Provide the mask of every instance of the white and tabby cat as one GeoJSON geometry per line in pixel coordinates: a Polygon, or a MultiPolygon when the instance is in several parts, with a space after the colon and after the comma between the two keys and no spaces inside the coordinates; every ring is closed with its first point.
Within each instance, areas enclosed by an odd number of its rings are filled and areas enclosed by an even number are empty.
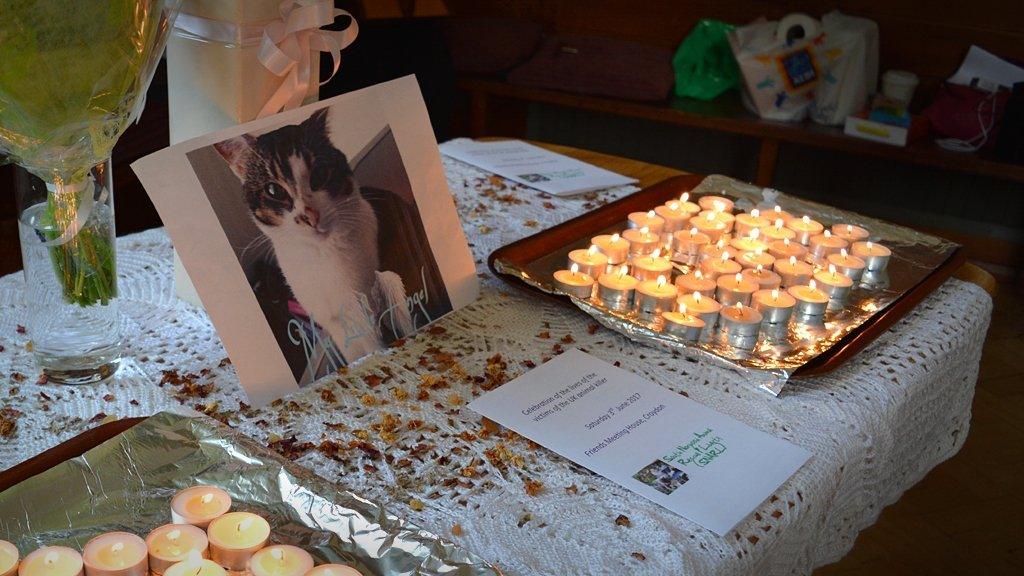
{"type": "Polygon", "coordinates": [[[241,181],[244,199],[258,228],[269,238],[279,266],[294,296],[315,321],[325,328],[346,360],[351,361],[383,347],[380,326],[381,321],[393,322],[396,333],[404,334],[412,331],[412,322],[405,304],[401,277],[391,272],[379,272],[378,221],[374,210],[361,193],[346,157],[330,140],[327,122],[327,109],[321,109],[299,125],[285,126],[260,136],[242,135],[214,146],[241,181]]]}

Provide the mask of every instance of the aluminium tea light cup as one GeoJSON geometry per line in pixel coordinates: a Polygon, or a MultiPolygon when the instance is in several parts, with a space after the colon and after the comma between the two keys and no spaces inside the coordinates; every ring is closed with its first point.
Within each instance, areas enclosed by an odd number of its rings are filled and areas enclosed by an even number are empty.
{"type": "Polygon", "coordinates": [[[304,576],[364,576],[359,571],[349,566],[340,564],[326,564],[315,567],[304,576]]]}
{"type": "Polygon", "coordinates": [[[559,270],[555,272],[553,276],[556,288],[566,294],[579,298],[587,299],[592,295],[594,282],[594,278],[587,274],[580,272],[578,264],[573,263],[569,270],[559,270]]]}
{"type": "Polygon", "coordinates": [[[627,219],[629,229],[638,229],[647,228],[652,234],[660,235],[663,231],[666,223],[665,219],[658,215],[654,209],[646,212],[635,212],[628,214],[627,219]]]}
{"type": "Polygon", "coordinates": [[[617,265],[626,261],[629,253],[630,244],[629,241],[621,237],[619,233],[608,235],[600,235],[596,236],[591,239],[591,244],[597,246],[599,251],[607,257],[609,264],[617,265]]]}
{"type": "Polygon", "coordinates": [[[248,573],[252,576],[305,576],[314,566],[314,561],[311,555],[301,548],[290,545],[272,545],[264,548],[255,553],[250,559],[248,573]]]}
{"type": "Polygon", "coordinates": [[[759,267],[770,270],[774,265],[776,258],[760,249],[754,251],[742,253],[736,260],[744,269],[755,269],[759,267]]]}
{"type": "Polygon", "coordinates": [[[864,260],[866,266],[866,270],[877,273],[886,269],[888,265],[891,255],[891,250],[883,245],[869,241],[863,242],[856,242],[852,245],[851,252],[854,255],[864,260]]]}
{"type": "Polygon", "coordinates": [[[192,552],[186,559],[171,566],[164,572],[163,576],[227,576],[228,572],[223,567],[211,560],[204,558],[197,552],[192,552]]]}
{"type": "Polygon", "coordinates": [[[83,548],[82,556],[85,576],[146,576],[149,570],[149,561],[147,545],[143,539],[136,535],[126,532],[109,532],[97,536],[88,541],[83,548]]]}
{"type": "Polygon", "coordinates": [[[799,320],[803,320],[820,319],[824,314],[830,300],[829,295],[823,291],[817,288],[815,280],[811,279],[807,285],[802,285],[789,287],[787,291],[795,300],[793,312],[794,316],[799,320]]]}
{"type": "Polygon", "coordinates": [[[648,227],[644,227],[637,229],[628,229],[622,232],[622,238],[626,239],[629,243],[629,253],[632,257],[637,255],[641,256],[649,254],[660,247],[661,243],[661,235],[652,232],[648,227]]]}
{"type": "Polygon", "coordinates": [[[628,266],[623,265],[616,271],[610,271],[600,276],[598,280],[597,295],[600,302],[610,310],[622,312],[631,309],[633,303],[634,293],[639,281],[628,274],[628,266]]]}
{"type": "Polygon", "coordinates": [[[686,228],[692,215],[691,213],[683,209],[681,203],[677,201],[671,201],[663,205],[653,208],[656,215],[664,220],[664,224],[663,233],[671,234],[675,232],[686,228]]]}
{"type": "Polygon", "coordinates": [[[712,243],[718,242],[727,231],[726,223],[721,220],[717,219],[714,212],[704,212],[691,218],[689,222],[690,226],[695,228],[700,232],[708,236],[712,243]]]}
{"type": "Polygon", "coordinates": [[[760,215],[760,210],[755,208],[748,213],[740,214],[735,216],[735,220],[734,229],[737,234],[745,236],[750,235],[750,233],[761,228],[767,227],[771,225],[771,220],[760,215]]]}
{"type": "Polygon", "coordinates": [[[732,213],[734,209],[734,202],[726,197],[715,195],[705,195],[698,199],[698,204],[702,210],[709,211],[715,211],[727,213],[732,213]]]}
{"type": "Polygon", "coordinates": [[[724,275],[717,278],[716,300],[724,306],[731,306],[737,303],[741,303],[749,306],[753,293],[760,289],[757,283],[743,277],[742,273],[736,273],[735,275],[729,276],[724,275]]]}
{"type": "Polygon", "coordinates": [[[809,258],[815,262],[823,262],[827,260],[828,256],[839,253],[841,249],[845,249],[850,245],[845,239],[835,236],[830,231],[826,230],[822,234],[811,237],[809,243],[809,258]]]}
{"type": "Polygon", "coordinates": [[[194,486],[180,491],[174,495],[171,501],[171,518],[173,524],[190,524],[203,528],[207,527],[211,521],[228,512],[232,503],[230,495],[224,490],[214,486],[194,486]]]}
{"type": "Polygon", "coordinates": [[[19,549],[11,543],[4,540],[0,540],[0,576],[12,576],[17,573],[19,563],[20,555],[19,549]]]}
{"type": "Polygon", "coordinates": [[[732,346],[745,349],[752,349],[756,343],[763,317],[761,313],[749,306],[738,302],[734,305],[723,307],[720,316],[726,335],[727,342],[732,346]]]}
{"type": "Polygon", "coordinates": [[[766,251],[768,248],[768,243],[763,240],[760,236],[760,230],[755,229],[746,236],[733,238],[730,242],[730,246],[738,253],[761,251],[766,251]]]}
{"type": "Polygon", "coordinates": [[[791,256],[788,260],[776,260],[774,267],[774,271],[779,274],[781,281],[781,286],[786,288],[794,286],[806,285],[813,275],[813,267],[805,262],[798,260],[795,256],[791,256]]]}
{"type": "Polygon", "coordinates": [[[746,268],[741,273],[743,277],[758,284],[759,289],[772,289],[781,287],[781,278],[776,272],[760,267],[754,268],[746,268]]]}
{"type": "Polygon", "coordinates": [[[719,258],[705,261],[701,265],[701,270],[706,277],[717,280],[719,276],[726,275],[733,275],[742,271],[742,266],[737,262],[731,259],[729,251],[724,251],[719,258]]]}
{"type": "Polygon", "coordinates": [[[809,216],[805,215],[800,218],[794,218],[789,220],[785,223],[785,227],[791,230],[795,233],[795,240],[801,244],[808,245],[812,236],[821,235],[824,229],[822,224],[812,219],[809,216]]]}
{"type": "Polygon", "coordinates": [[[571,269],[573,264],[577,264],[579,272],[590,276],[596,279],[603,272],[609,263],[608,258],[605,254],[601,253],[597,245],[591,244],[589,248],[585,249],[577,249],[569,252],[566,266],[571,269]]]}
{"type": "Polygon", "coordinates": [[[798,259],[803,259],[808,251],[806,247],[787,238],[779,240],[775,240],[769,243],[768,253],[778,260],[788,260],[790,256],[794,256],[798,259]]]}
{"type": "Polygon", "coordinates": [[[829,265],[829,268],[815,273],[814,278],[817,284],[829,296],[832,308],[838,308],[844,306],[851,291],[853,283],[851,278],[838,272],[835,265],[829,265]]]}
{"type": "Polygon", "coordinates": [[[784,219],[776,219],[772,225],[761,228],[761,234],[768,243],[778,240],[786,240],[795,241],[796,237],[796,232],[786,227],[784,219]]]}
{"type": "Polygon", "coordinates": [[[678,304],[684,306],[688,314],[694,315],[701,319],[705,324],[705,333],[710,334],[713,330],[718,320],[720,311],[722,307],[715,299],[711,298],[705,297],[699,292],[695,292],[691,294],[684,294],[680,295],[677,301],[678,304]]]}
{"type": "Polygon", "coordinates": [[[752,307],[762,314],[764,323],[776,325],[786,324],[791,318],[796,301],[794,297],[787,292],[776,289],[765,289],[755,292],[752,298],[752,307]]]}
{"type": "Polygon", "coordinates": [[[655,280],[662,276],[670,279],[673,268],[669,259],[662,257],[660,249],[657,249],[649,255],[632,259],[631,275],[641,281],[655,280]]]}
{"type": "Polygon", "coordinates": [[[699,269],[693,271],[688,274],[677,276],[675,280],[675,285],[681,294],[691,294],[695,292],[699,292],[704,296],[713,298],[717,288],[716,280],[705,277],[703,273],[699,269]]]}
{"type": "MultiPolygon", "coordinates": [[[[735,218],[731,213],[712,210],[705,210],[699,214],[694,218],[708,220],[713,219],[724,224],[724,233],[730,233],[733,231],[735,223],[735,218]]],[[[694,221],[691,218],[691,223],[694,221]]]]}
{"type": "Polygon", "coordinates": [[[850,224],[833,224],[831,231],[832,235],[842,238],[850,243],[868,240],[870,235],[869,231],[862,227],[850,224]]]}
{"type": "Polygon", "coordinates": [[[672,247],[673,251],[672,260],[684,264],[693,265],[697,263],[701,247],[712,244],[709,236],[701,232],[696,227],[692,227],[688,230],[679,230],[673,234],[673,238],[672,247]]]}
{"type": "Polygon", "coordinates": [[[699,339],[706,323],[698,317],[687,312],[686,304],[679,304],[677,310],[672,310],[663,312],[664,326],[663,331],[667,334],[681,339],[685,341],[694,341],[699,339]]]}
{"type": "Polygon", "coordinates": [[[82,556],[78,551],[62,546],[44,546],[28,554],[18,565],[18,576],[82,576],[84,572],[84,564],[82,556]]]}
{"type": "Polygon", "coordinates": [[[839,272],[849,277],[855,282],[859,281],[862,277],[866,268],[866,264],[864,260],[856,256],[850,255],[846,249],[842,249],[839,254],[833,254],[827,257],[827,263],[836,267],[839,272]]]}
{"type": "Polygon", "coordinates": [[[664,275],[654,280],[647,280],[639,283],[635,292],[635,310],[641,319],[650,322],[656,322],[661,316],[663,312],[672,310],[675,306],[678,295],[678,290],[664,275]]]}
{"type": "Polygon", "coordinates": [[[267,521],[260,516],[246,512],[230,512],[211,522],[207,530],[210,548],[210,559],[229,571],[246,571],[250,558],[267,544],[270,533],[270,527],[267,521]]]}
{"type": "Polygon", "coordinates": [[[159,527],[150,532],[145,541],[149,556],[149,567],[152,574],[162,575],[172,566],[189,558],[190,553],[196,551],[202,559],[208,557],[208,540],[205,530],[189,524],[168,524],[159,527]]]}

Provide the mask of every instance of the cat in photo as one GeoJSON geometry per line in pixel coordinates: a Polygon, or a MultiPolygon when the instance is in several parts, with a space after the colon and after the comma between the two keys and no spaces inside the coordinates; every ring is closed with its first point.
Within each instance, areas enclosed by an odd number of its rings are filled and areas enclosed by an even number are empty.
{"type": "Polygon", "coordinates": [[[279,267],[296,300],[315,322],[324,328],[348,363],[382,348],[382,324],[400,337],[412,332],[413,324],[406,302],[402,278],[393,272],[379,270],[378,218],[370,203],[364,197],[346,157],[330,140],[326,107],[317,111],[300,124],[287,126],[256,136],[247,134],[213,145],[242,183],[243,198],[257,227],[269,239],[279,267]]]}

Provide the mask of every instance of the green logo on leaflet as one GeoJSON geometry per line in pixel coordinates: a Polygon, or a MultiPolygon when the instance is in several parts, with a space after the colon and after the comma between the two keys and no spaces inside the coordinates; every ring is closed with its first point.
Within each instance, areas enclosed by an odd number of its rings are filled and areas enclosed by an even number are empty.
{"type": "Polygon", "coordinates": [[[692,465],[698,467],[704,467],[708,465],[725,452],[727,447],[721,437],[714,434],[710,427],[700,432],[695,432],[687,442],[679,445],[665,456],[661,460],[683,466],[692,465]]]}

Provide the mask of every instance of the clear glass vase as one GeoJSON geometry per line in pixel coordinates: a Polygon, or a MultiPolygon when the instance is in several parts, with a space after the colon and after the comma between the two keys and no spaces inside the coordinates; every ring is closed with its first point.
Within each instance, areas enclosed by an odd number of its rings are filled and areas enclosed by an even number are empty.
{"type": "Polygon", "coordinates": [[[48,182],[20,168],[16,169],[16,192],[25,281],[26,328],[31,339],[31,348],[40,369],[50,382],[68,384],[88,384],[113,376],[121,360],[122,340],[118,315],[114,209],[110,160],[95,166],[77,181],[64,181],[58,178],[48,182]]]}

